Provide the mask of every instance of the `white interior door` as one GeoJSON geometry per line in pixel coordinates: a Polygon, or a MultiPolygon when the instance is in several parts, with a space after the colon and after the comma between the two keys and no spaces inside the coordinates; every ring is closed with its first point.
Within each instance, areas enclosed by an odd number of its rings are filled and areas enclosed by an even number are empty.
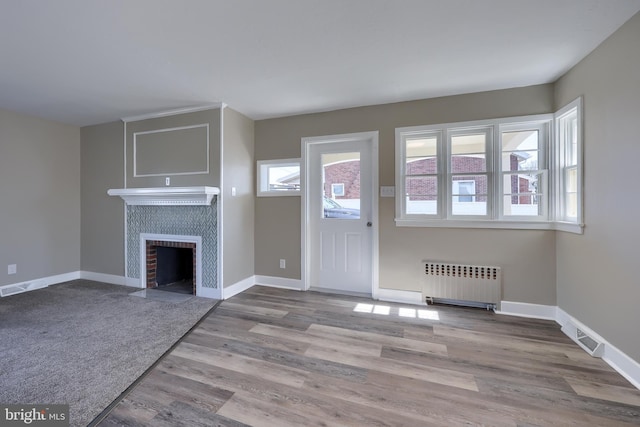
{"type": "Polygon", "coordinates": [[[374,188],[373,149],[378,147],[370,134],[356,134],[341,141],[311,143],[308,148],[306,197],[307,237],[309,254],[308,261],[310,287],[322,289],[372,294],[373,276],[373,233],[377,224],[374,225],[374,188]]]}

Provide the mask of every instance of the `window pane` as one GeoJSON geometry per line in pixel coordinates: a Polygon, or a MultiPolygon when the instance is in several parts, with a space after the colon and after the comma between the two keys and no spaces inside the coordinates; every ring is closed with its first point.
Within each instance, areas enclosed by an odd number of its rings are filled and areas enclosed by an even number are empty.
{"type": "Polygon", "coordinates": [[[542,215],[542,203],[541,205],[542,195],[528,193],[526,194],[505,194],[503,198],[503,215],[508,216],[538,216],[542,215]]]}
{"type": "Polygon", "coordinates": [[[577,165],[577,111],[574,111],[572,114],[564,119],[565,133],[565,138],[567,150],[566,157],[566,165],[577,165]]]}
{"type": "Polygon", "coordinates": [[[542,176],[539,172],[534,174],[503,174],[503,187],[504,191],[503,200],[503,215],[508,216],[538,216],[542,214],[541,195],[541,188],[542,176]]]}
{"type": "Polygon", "coordinates": [[[486,154],[486,136],[485,132],[480,134],[462,135],[451,136],[451,153],[454,154],[486,154]]]}
{"type": "Polygon", "coordinates": [[[267,188],[263,188],[263,191],[300,191],[300,166],[299,165],[291,165],[277,166],[265,165],[262,167],[266,168],[267,182],[267,188]]]}
{"type": "Polygon", "coordinates": [[[437,177],[433,176],[427,177],[409,177],[405,179],[406,214],[422,214],[433,215],[437,214],[438,209],[437,202],[437,177]]]}
{"type": "Polygon", "coordinates": [[[406,141],[406,158],[416,157],[437,156],[437,137],[433,136],[434,137],[408,138],[406,141]]]}
{"type": "Polygon", "coordinates": [[[577,198],[577,167],[566,168],[565,189],[565,215],[570,218],[577,218],[577,207],[578,203],[577,198]]]}
{"type": "Polygon", "coordinates": [[[451,139],[451,173],[478,172],[486,172],[486,136],[484,133],[476,135],[465,135],[453,136],[451,139]]]}
{"type": "Polygon", "coordinates": [[[474,175],[472,176],[467,175],[463,176],[452,176],[452,215],[487,215],[487,175],[474,175]]]}
{"type": "Polygon", "coordinates": [[[432,156],[427,157],[407,159],[406,164],[406,175],[413,175],[436,174],[437,172],[437,158],[432,156]]]}
{"type": "Polygon", "coordinates": [[[525,131],[502,132],[502,171],[539,170],[539,130],[524,130],[525,131]]]}
{"type": "Polygon", "coordinates": [[[538,151],[519,151],[517,152],[502,152],[502,171],[513,171],[538,170],[538,151]]]}
{"type": "Polygon", "coordinates": [[[360,219],[360,152],[352,152],[350,153],[334,153],[322,155],[323,181],[323,214],[324,218],[348,219],[360,219]]]}

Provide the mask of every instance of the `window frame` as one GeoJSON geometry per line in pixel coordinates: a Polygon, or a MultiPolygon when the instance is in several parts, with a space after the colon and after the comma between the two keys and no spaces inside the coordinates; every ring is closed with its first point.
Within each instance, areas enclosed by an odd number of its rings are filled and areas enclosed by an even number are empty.
{"type": "Polygon", "coordinates": [[[295,158],[291,159],[260,160],[256,162],[256,193],[257,197],[301,196],[300,186],[295,190],[269,190],[268,174],[271,168],[297,166],[302,174],[301,158],[295,158]]]}
{"type": "Polygon", "coordinates": [[[583,183],[584,176],[583,139],[583,97],[579,97],[558,110],[554,115],[555,138],[556,142],[553,153],[554,179],[553,185],[555,190],[554,205],[554,213],[558,230],[581,234],[584,228],[583,183]],[[576,165],[567,165],[567,153],[569,142],[565,139],[564,127],[560,121],[575,114],[576,122],[576,165]],[[575,218],[566,216],[567,199],[566,194],[566,172],[568,168],[576,168],[576,180],[577,214],[575,218]]]}
{"type": "MultiPolygon", "coordinates": [[[[396,160],[396,226],[464,228],[546,229],[555,229],[582,233],[582,227],[568,226],[566,221],[558,221],[558,206],[560,206],[558,172],[560,168],[560,157],[556,121],[558,114],[569,111],[578,103],[578,186],[579,210],[578,215],[581,221],[582,209],[582,168],[581,97],[556,113],[522,116],[485,120],[395,128],[396,144],[395,148],[396,160]],[[540,194],[543,205],[539,215],[504,215],[504,200],[503,175],[514,171],[502,171],[502,133],[521,130],[538,130],[538,164],[537,169],[530,171],[540,176],[542,190],[540,194]],[[489,139],[486,146],[486,173],[488,182],[487,216],[470,216],[452,215],[452,177],[460,174],[452,173],[451,137],[466,131],[476,131],[480,129],[489,129],[489,139]],[[438,211],[436,215],[406,213],[406,140],[413,138],[439,136],[437,147],[437,166],[438,192],[437,197],[438,211]]],[[[525,174],[529,171],[521,171],[525,174]]]]}

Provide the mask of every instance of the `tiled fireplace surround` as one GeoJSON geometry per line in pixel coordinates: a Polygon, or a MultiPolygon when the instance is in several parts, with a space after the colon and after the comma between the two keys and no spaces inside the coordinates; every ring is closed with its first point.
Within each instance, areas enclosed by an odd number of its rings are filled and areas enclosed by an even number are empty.
{"type": "Polygon", "coordinates": [[[155,287],[155,264],[157,260],[154,253],[156,246],[162,246],[192,248],[194,256],[194,289],[197,296],[214,297],[218,294],[217,273],[217,210],[216,197],[211,205],[201,206],[153,206],[131,205],[127,206],[127,275],[130,280],[138,283],[140,287],[155,287]],[[186,236],[194,238],[201,238],[200,253],[201,260],[199,267],[196,255],[198,249],[195,241],[179,241],[181,236],[186,236]],[[155,237],[159,235],[170,237],[165,239],[155,237]],[[147,240],[142,237],[149,235],[154,236],[147,240]],[[201,278],[196,272],[201,269],[201,278]]]}

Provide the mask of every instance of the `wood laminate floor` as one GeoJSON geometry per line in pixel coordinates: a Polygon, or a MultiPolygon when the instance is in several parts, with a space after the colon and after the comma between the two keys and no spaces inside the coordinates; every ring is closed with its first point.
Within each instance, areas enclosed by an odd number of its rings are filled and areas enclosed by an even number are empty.
{"type": "Polygon", "coordinates": [[[223,302],[167,356],[107,415],[99,426],[402,426],[623,426],[640,425],[640,392],[601,360],[589,356],[562,333],[555,322],[498,315],[483,310],[442,306],[416,307],[347,296],[256,287],[223,302]]]}

